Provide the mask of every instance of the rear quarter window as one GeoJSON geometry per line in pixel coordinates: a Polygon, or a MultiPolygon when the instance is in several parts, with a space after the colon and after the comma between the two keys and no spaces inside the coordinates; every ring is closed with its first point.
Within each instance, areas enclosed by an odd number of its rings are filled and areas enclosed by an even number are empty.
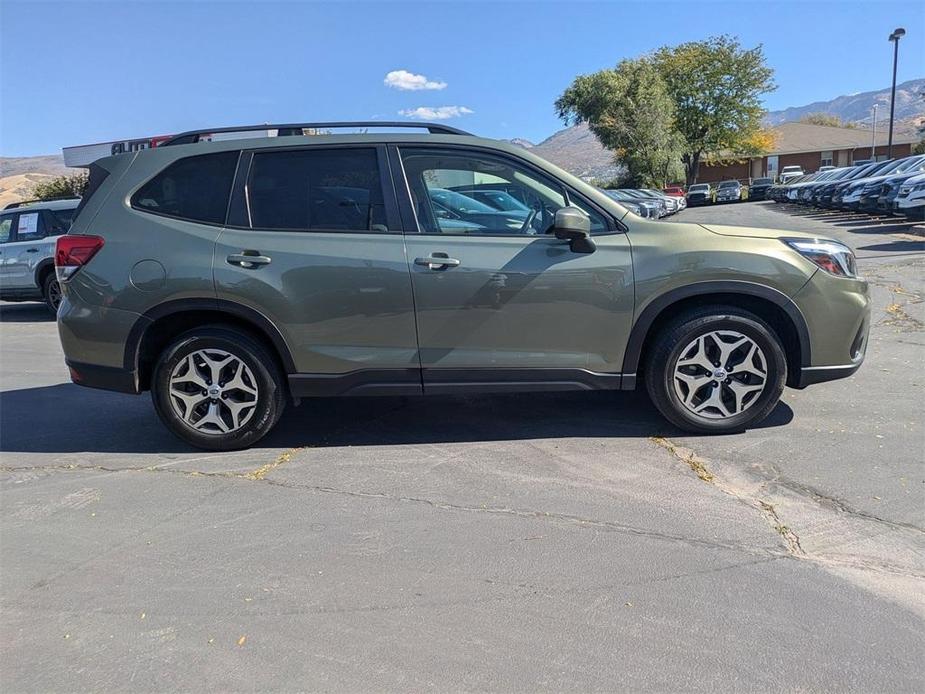
{"type": "Polygon", "coordinates": [[[238,158],[238,150],[188,157],[175,161],[145,184],[131,197],[132,208],[147,212],[191,221],[223,225],[238,158]]]}

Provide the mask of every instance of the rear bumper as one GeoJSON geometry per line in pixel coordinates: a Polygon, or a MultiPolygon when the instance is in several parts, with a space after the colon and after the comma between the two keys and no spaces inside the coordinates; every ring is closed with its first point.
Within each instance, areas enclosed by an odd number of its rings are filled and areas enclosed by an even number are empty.
{"type": "Polygon", "coordinates": [[[93,388],[125,393],[138,394],[139,392],[136,372],[121,368],[101,366],[66,360],[72,382],[78,385],[93,388]]]}

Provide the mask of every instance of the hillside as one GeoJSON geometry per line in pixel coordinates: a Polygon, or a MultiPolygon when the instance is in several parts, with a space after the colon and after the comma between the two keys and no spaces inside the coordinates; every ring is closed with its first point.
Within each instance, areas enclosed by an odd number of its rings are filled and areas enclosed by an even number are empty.
{"type": "Polygon", "coordinates": [[[32,157],[0,157],[0,210],[10,203],[20,201],[29,197],[35,184],[54,177],[66,174],[73,174],[76,170],[65,168],[61,155],[48,155],[32,157]]]}
{"type": "MultiPolygon", "coordinates": [[[[874,104],[879,104],[878,115],[878,128],[880,123],[886,123],[889,116],[890,88],[841,96],[827,101],[818,101],[806,105],[768,112],[765,121],[771,125],[797,120],[806,115],[819,112],[835,115],[848,122],[869,123],[872,119],[872,111],[874,104]]],[[[897,84],[895,108],[895,120],[900,121],[912,119],[925,113],[925,78],[921,78],[897,84]]]]}

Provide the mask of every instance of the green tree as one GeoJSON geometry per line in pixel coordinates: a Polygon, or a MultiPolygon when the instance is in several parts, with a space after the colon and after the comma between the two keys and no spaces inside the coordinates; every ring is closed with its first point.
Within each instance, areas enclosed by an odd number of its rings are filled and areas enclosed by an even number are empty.
{"type": "Polygon", "coordinates": [[[674,105],[653,62],[647,58],[621,61],[617,67],[578,77],[554,103],[558,115],[568,124],[585,122],[604,147],[614,151],[619,163],[626,167],[628,179],[647,186],[661,187],[680,175],[681,140],[674,126],[674,105]]]}
{"type": "Polygon", "coordinates": [[[839,116],[822,112],[817,112],[805,115],[799,119],[800,123],[810,124],[830,127],[851,128],[856,128],[856,124],[842,120],[839,116]]]}
{"type": "Polygon", "coordinates": [[[88,175],[85,171],[68,176],[64,175],[42,182],[36,184],[32,192],[33,198],[41,200],[46,200],[58,198],[74,197],[78,197],[82,196],[86,189],[88,184],[88,175]]]}
{"type": "Polygon", "coordinates": [[[688,184],[696,182],[703,154],[725,151],[744,152],[761,127],[764,114],[761,97],[776,88],[773,79],[773,70],[766,65],[761,45],[751,49],[743,49],[736,38],[720,36],[660,49],[654,54],[654,61],[674,103],[676,128],[685,141],[682,159],[688,184]]]}

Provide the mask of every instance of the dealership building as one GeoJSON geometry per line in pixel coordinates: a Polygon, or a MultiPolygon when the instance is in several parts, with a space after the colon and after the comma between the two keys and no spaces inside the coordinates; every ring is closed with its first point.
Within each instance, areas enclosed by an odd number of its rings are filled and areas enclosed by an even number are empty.
{"type": "MultiPolygon", "coordinates": [[[[839,167],[852,165],[855,161],[873,159],[886,159],[888,150],[886,128],[877,131],[875,147],[872,130],[823,126],[805,123],[791,122],[771,128],[776,138],[773,150],[766,155],[733,160],[731,155],[721,164],[701,163],[698,182],[716,182],[733,179],[747,181],[752,178],[765,177],[775,177],[784,166],[799,165],[807,173],[813,172],[826,165],[839,167]]],[[[893,159],[911,155],[912,146],[920,139],[918,135],[906,133],[898,134],[894,132],[892,153],[893,159]]]]}

